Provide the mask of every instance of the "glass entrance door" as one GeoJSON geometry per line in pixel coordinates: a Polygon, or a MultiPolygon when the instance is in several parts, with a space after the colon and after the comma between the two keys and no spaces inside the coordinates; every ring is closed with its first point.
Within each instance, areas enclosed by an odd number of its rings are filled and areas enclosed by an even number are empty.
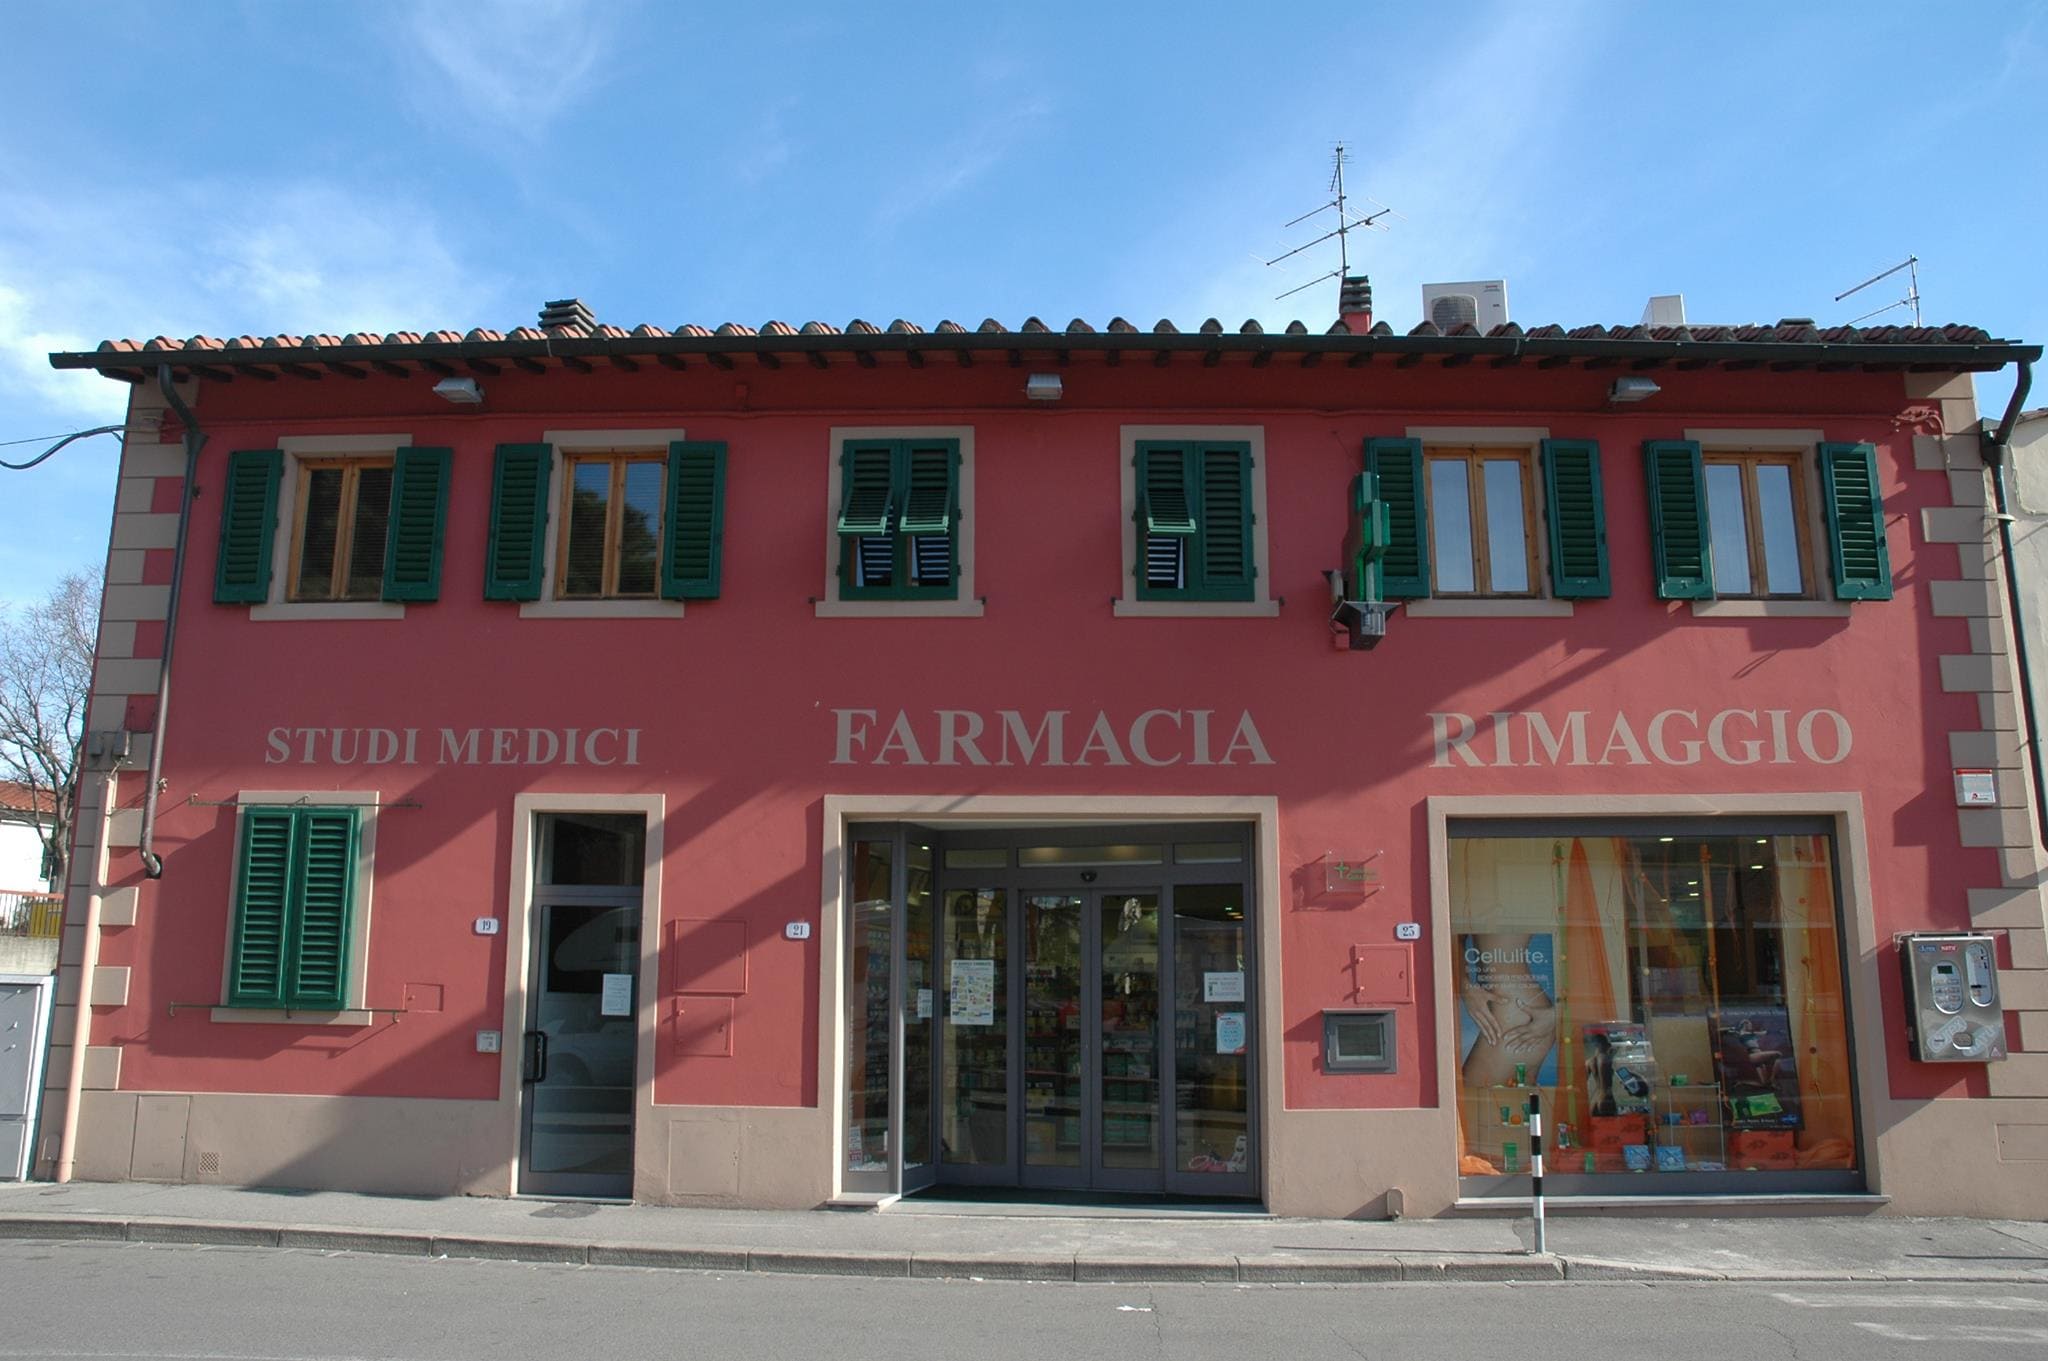
{"type": "Polygon", "coordinates": [[[1162,1148],[1159,917],[1158,891],[1118,891],[1095,893],[1029,893],[1021,898],[1024,953],[1020,1008],[1023,1052],[1021,1120],[1022,1185],[1069,1189],[1158,1189],[1162,1148]]]}
{"type": "Polygon", "coordinates": [[[601,901],[543,901],[536,906],[536,958],[521,1065],[525,1093],[520,1192],[626,1198],[632,1193],[632,1147],[637,1018],[635,1004],[640,903],[637,891],[632,897],[601,901]]]}
{"type": "Polygon", "coordinates": [[[522,1132],[518,1186],[521,1193],[626,1198],[632,1194],[634,1102],[637,1078],[638,995],[645,819],[635,814],[541,814],[536,823],[536,871],[526,1025],[521,1038],[522,1132]]]}
{"type": "Polygon", "coordinates": [[[846,948],[846,1191],[909,1193],[935,1183],[1251,1197],[1257,1193],[1254,993],[1245,842],[1214,827],[976,833],[957,842],[932,830],[897,824],[852,829],[846,948]]]}

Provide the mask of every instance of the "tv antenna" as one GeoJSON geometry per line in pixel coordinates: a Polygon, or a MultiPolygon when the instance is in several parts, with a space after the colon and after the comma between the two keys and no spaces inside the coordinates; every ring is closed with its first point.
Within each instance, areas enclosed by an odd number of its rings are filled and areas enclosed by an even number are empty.
{"type": "Polygon", "coordinates": [[[1335,144],[1333,155],[1333,171],[1329,185],[1332,199],[1285,224],[1285,228],[1292,228],[1333,209],[1338,217],[1335,228],[1312,240],[1264,263],[1273,266],[1335,238],[1339,244],[1340,262],[1338,269],[1321,275],[1275,296],[1277,301],[1331,279],[1341,280],[1348,275],[1348,232],[1359,229],[1391,230],[1380,220],[1388,216],[1401,217],[1395,210],[1361,194],[1377,211],[1362,215],[1349,210],[1344,180],[1344,169],[1350,157],[1342,141],[1335,144]]]}
{"type": "Polygon", "coordinates": [[[1906,260],[1834,297],[1834,301],[1838,302],[1903,270],[1908,271],[1909,278],[1906,296],[1856,318],[1845,324],[1854,325],[1898,307],[1911,307],[1915,327],[1922,326],[1921,299],[1917,284],[1917,255],[1909,255],[1906,260]]]}

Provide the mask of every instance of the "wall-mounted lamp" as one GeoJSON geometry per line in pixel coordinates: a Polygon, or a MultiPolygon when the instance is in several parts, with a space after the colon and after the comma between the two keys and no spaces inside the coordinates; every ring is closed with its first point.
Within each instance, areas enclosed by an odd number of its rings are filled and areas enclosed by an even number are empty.
{"type": "Polygon", "coordinates": [[[1041,401],[1059,401],[1063,396],[1063,382],[1061,376],[1055,373],[1035,373],[1028,376],[1025,388],[1025,395],[1032,400],[1041,401]]]}
{"type": "Polygon", "coordinates": [[[1608,400],[1614,404],[1623,404],[1643,401],[1655,395],[1661,390],[1660,385],[1653,380],[1642,376],[1630,375],[1616,378],[1609,391],[1608,400]]]}
{"type": "Polygon", "coordinates": [[[483,393],[476,379],[471,377],[449,377],[443,379],[434,386],[433,393],[454,404],[477,405],[483,401],[483,393]]]}

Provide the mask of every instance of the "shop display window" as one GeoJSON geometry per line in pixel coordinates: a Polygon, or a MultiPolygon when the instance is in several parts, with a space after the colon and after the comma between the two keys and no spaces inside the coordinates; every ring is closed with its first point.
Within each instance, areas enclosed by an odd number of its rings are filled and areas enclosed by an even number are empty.
{"type": "Polygon", "coordinates": [[[1461,1175],[1472,1179],[1528,1173],[1527,1102],[1532,1090],[1543,1094],[1548,1174],[1620,1179],[1696,1174],[1668,1182],[1674,1190],[1767,1173],[1844,1174],[1859,1168],[1832,843],[1824,834],[1775,834],[1768,828],[1741,834],[1684,830],[1627,834],[1481,835],[1453,832],[1449,870],[1461,1175]]]}

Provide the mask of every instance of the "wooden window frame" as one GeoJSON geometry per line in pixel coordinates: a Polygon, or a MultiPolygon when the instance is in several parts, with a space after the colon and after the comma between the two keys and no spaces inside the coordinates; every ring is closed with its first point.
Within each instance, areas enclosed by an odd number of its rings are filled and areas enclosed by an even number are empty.
{"type": "MultiPolygon", "coordinates": [[[[382,602],[383,596],[385,549],[379,547],[376,589],[366,595],[349,596],[347,565],[352,555],[360,472],[380,468],[393,471],[395,488],[395,456],[298,458],[297,462],[293,529],[289,553],[285,604],[305,604],[382,602]],[[314,474],[325,469],[343,472],[342,495],[339,503],[329,594],[308,597],[300,587],[308,502],[314,474]]],[[[388,535],[390,507],[388,499],[386,510],[388,535]]]]}
{"type": "Polygon", "coordinates": [[[1545,594],[1543,566],[1537,538],[1539,526],[1536,516],[1537,489],[1532,451],[1526,448],[1448,445],[1423,447],[1423,493],[1426,516],[1429,520],[1430,598],[1457,600],[1480,599],[1522,600],[1541,599],[1545,594]],[[1518,465],[1521,481],[1527,590],[1501,591],[1492,588],[1492,550],[1482,465],[1489,462],[1513,462],[1518,465]],[[1446,591],[1438,559],[1440,536],[1434,532],[1435,499],[1431,465],[1438,462],[1460,462],[1466,465],[1467,504],[1474,561],[1474,589],[1470,591],[1446,591]]]}
{"type": "Polygon", "coordinates": [[[1787,601],[1816,599],[1815,564],[1809,520],[1812,513],[1807,484],[1811,469],[1805,451],[1776,449],[1715,449],[1701,451],[1701,492],[1712,542],[1712,499],[1707,484],[1706,470],[1716,465],[1728,465],[1740,468],[1751,591],[1736,593],[1721,588],[1717,564],[1714,598],[1732,600],[1787,601]],[[1791,514],[1800,585],[1797,593],[1771,592],[1764,588],[1768,583],[1757,468],[1766,465],[1786,467],[1792,498],[1791,514]]]}
{"type": "Polygon", "coordinates": [[[660,600],[660,548],[663,525],[658,518],[653,530],[657,547],[654,580],[646,592],[623,593],[618,589],[626,468],[635,463],[654,463],[662,472],[662,494],[657,503],[658,515],[667,515],[667,451],[581,449],[562,452],[561,516],[554,573],[554,599],[563,601],[632,600],[660,600]],[[595,594],[571,593],[568,589],[569,562],[573,537],[573,509],[577,465],[586,463],[611,465],[603,545],[601,590],[595,594]]]}

